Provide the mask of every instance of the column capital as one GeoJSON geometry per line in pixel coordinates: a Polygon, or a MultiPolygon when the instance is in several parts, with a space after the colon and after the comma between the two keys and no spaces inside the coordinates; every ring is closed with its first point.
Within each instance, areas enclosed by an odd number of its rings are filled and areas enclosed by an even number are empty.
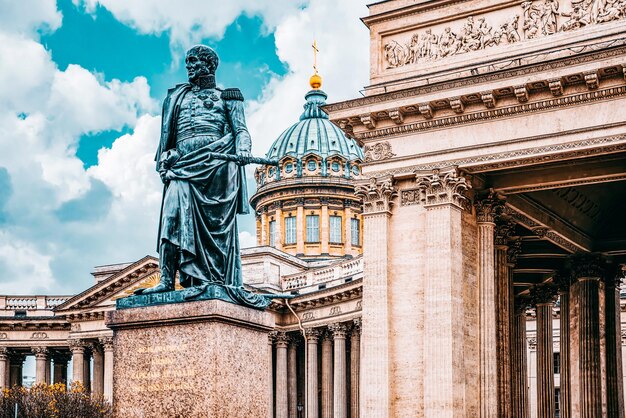
{"type": "Polygon", "coordinates": [[[554,284],[550,283],[543,283],[545,284],[535,285],[530,288],[530,300],[532,305],[537,306],[547,304],[552,304],[555,302],[557,294],[557,288],[554,284]]]}
{"type": "Polygon", "coordinates": [[[592,253],[580,253],[570,256],[570,263],[572,275],[572,279],[575,281],[584,278],[602,278],[604,275],[604,264],[600,255],[592,253]]]}
{"type": "Polygon", "coordinates": [[[354,336],[360,336],[362,327],[362,319],[360,318],[355,318],[352,323],[351,331],[351,335],[354,336]]]}
{"type": "Polygon", "coordinates": [[[0,347],[0,360],[4,361],[8,359],[10,352],[8,348],[6,347],[0,347]]]}
{"type": "Polygon", "coordinates": [[[494,236],[495,245],[501,247],[507,247],[504,249],[507,249],[515,233],[515,229],[516,223],[508,216],[501,215],[496,218],[495,237],[494,236]]]}
{"type": "Polygon", "coordinates": [[[480,223],[495,223],[496,219],[500,216],[504,208],[506,199],[505,196],[490,189],[479,192],[477,195],[474,204],[476,209],[477,221],[480,223]]]}
{"type": "Polygon", "coordinates": [[[361,198],[363,202],[363,211],[365,215],[376,213],[390,213],[393,204],[393,200],[397,195],[397,189],[393,184],[393,178],[389,176],[387,177],[376,178],[372,177],[367,182],[360,182],[355,185],[355,194],[361,198]]]}
{"type": "Polygon", "coordinates": [[[515,266],[518,257],[521,252],[522,242],[521,237],[513,237],[508,241],[507,256],[507,264],[510,266],[515,266]]]}
{"type": "Polygon", "coordinates": [[[85,351],[85,343],[83,340],[79,339],[70,339],[69,338],[68,343],[69,348],[72,353],[73,354],[77,354],[84,353],[85,351]]]}
{"type": "Polygon", "coordinates": [[[319,329],[315,328],[305,328],[305,337],[307,342],[317,342],[321,335],[321,333],[319,329]]]}
{"type": "Polygon", "coordinates": [[[288,346],[290,341],[290,337],[284,332],[277,332],[274,338],[274,341],[276,345],[276,347],[285,348],[289,347],[288,346]]]}
{"type": "Polygon", "coordinates": [[[345,339],[347,334],[347,328],[345,324],[341,323],[333,323],[328,326],[329,331],[331,332],[334,339],[345,339]]]}
{"type": "Polygon", "coordinates": [[[422,192],[422,200],[426,208],[441,205],[452,205],[465,210],[469,201],[466,195],[467,190],[471,189],[471,185],[456,166],[446,168],[427,171],[416,171],[415,173],[418,186],[422,192]]]}
{"type": "Polygon", "coordinates": [[[31,348],[32,351],[35,355],[36,359],[47,359],[49,351],[47,347],[43,346],[35,346],[31,348]]]}
{"type": "Polygon", "coordinates": [[[569,292],[569,289],[572,283],[572,279],[571,275],[562,272],[558,272],[552,277],[553,282],[557,288],[558,293],[561,294],[569,292]]]}
{"type": "Polygon", "coordinates": [[[514,299],[514,311],[516,315],[526,315],[526,311],[528,308],[530,303],[530,299],[526,296],[516,296],[514,299]]]}
{"type": "Polygon", "coordinates": [[[112,351],[113,349],[113,337],[111,336],[104,336],[106,337],[101,337],[100,336],[99,341],[105,351],[112,351]]]}

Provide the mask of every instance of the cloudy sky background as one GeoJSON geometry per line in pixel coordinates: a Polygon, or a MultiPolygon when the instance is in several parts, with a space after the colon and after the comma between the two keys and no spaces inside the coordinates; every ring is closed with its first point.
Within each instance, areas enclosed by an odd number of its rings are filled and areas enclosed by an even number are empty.
{"type": "MultiPolygon", "coordinates": [[[[89,274],[94,266],[136,260],[154,252],[162,187],[153,160],[160,128],[160,105],[169,87],[186,80],[182,58],[187,47],[203,42],[216,48],[222,60],[216,77],[220,86],[241,88],[246,99],[248,124],[253,140],[253,153],[263,155],[276,137],[299,117],[312,69],[311,43],[315,36],[321,51],[318,64],[330,102],[357,97],[368,78],[368,32],[358,18],[367,14],[364,0],[131,0],[0,0],[0,294],[71,294],[85,289],[94,282],[89,274]]],[[[240,219],[240,235],[243,247],[255,245],[253,215],[240,219]]]]}

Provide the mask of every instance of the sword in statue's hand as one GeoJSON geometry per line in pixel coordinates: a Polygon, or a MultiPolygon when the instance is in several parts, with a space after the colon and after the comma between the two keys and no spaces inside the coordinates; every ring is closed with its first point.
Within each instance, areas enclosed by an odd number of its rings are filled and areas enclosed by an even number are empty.
{"type": "Polygon", "coordinates": [[[278,166],[278,160],[252,156],[243,156],[235,154],[230,154],[210,152],[207,155],[211,158],[235,162],[241,165],[254,164],[267,165],[278,166]]]}

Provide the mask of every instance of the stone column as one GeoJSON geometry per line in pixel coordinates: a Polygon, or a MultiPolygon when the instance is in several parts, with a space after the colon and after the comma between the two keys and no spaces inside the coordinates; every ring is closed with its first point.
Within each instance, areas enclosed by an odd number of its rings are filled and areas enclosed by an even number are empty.
{"type": "Polygon", "coordinates": [[[290,339],[287,354],[287,364],[288,406],[289,418],[298,418],[297,413],[298,396],[297,383],[297,339],[295,336],[290,339]]]}
{"type": "Polygon", "coordinates": [[[390,416],[389,337],[389,314],[388,261],[389,253],[388,232],[392,201],[397,194],[391,177],[377,179],[373,178],[366,184],[358,184],[355,189],[356,194],[363,199],[363,237],[364,277],[362,303],[362,315],[363,329],[362,334],[361,385],[368,389],[360,395],[360,410],[362,415],[373,418],[386,418],[390,416]]]}
{"type": "Polygon", "coordinates": [[[274,355],[273,357],[274,351],[273,345],[276,337],[278,333],[277,331],[271,331],[268,335],[268,360],[270,365],[269,370],[269,382],[271,382],[268,388],[269,405],[269,409],[268,414],[269,418],[274,418],[275,416],[274,377],[274,355]]]}
{"type": "Polygon", "coordinates": [[[620,286],[623,273],[620,267],[616,272],[611,271],[606,277],[605,293],[606,325],[605,337],[606,341],[606,383],[607,405],[607,418],[624,418],[624,404],[623,385],[622,362],[621,339],[620,300],[620,286]]]}
{"type": "Polygon", "coordinates": [[[73,362],[72,378],[73,382],[80,382],[84,385],[84,356],[85,348],[81,340],[69,340],[69,347],[72,354],[72,364],[73,362]]]}
{"type": "Polygon", "coordinates": [[[113,397],[113,368],[114,364],[113,349],[113,337],[101,337],[99,341],[103,348],[103,359],[104,363],[103,380],[103,394],[105,399],[112,401],[113,397]]]}
{"type": "Polygon", "coordinates": [[[512,367],[512,416],[516,418],[529,418],[528,380],[527,369],[528,368],[527,359],[526,326],[526,310],[528,303],[527,298],[516,298],[515,303],[515,313],[512,326],[512,357],[511,361],[512,367]]]}
{"type": "Polygon", "coordinates": [[[578,365],[580,414],[580,418],[591,418],[600,417],[602,413],[602,391],[600,341],[600,316],[599,285],[600,279],[603,275],[599,257],[588,254],[583,254],[572,257],[572,272],[578,292],[578,365]]]}
{"type": "Polygon", "coordinates": [[[297,207],[296,212],[296,253],[299,255],[304,255],[305,251],[305,245],[306,229],[304,209],[304,198],[296,198],[297,207]]]}
{"type": "Polygon", "coordinates": [[[318,376],[317,347],[320,334],[319,330],[312,328],[305,329],[306,341],[307,364],[306,371],[306,416],[308,417],[315,418],[319,416],[318,399],[318,376]]]}
{"type": "Polygon", "coordinates": [[[328,210],[328,198],[321,198],[321,205],[320,230],[321,255],[328,255],[330,250],[329,251],[330,228],[330,222],[328,210]]]}
{"type": "Polygon", "coordinates": [[[8,349],[5,347],[0,347],[0,389],[8,388],[8,382],[6,378],[8,374],[9,364],[8,349]]]}
{"type": "Polygon", "coordinates": [[[284,241],[283,223],[282,206],[282,202],[278,201],[274,203],[275,211],[275,239],[274,237],[275,243],[275,248],[282,250],[284,241]]]}
{"type": "Polygon", "coordinates": [[[104,355],[102,346],[98,343],[94,343],[92,346],[93,358],[93,373],[92,394],[97,397],[103,396],[104,392],[104,355]]]}
{"type": "Polygon", "coordinates": [[[268,234],[269,230],[268,221],[267,210],[267,206],[265,206],[261,208],[261,245],[265,246],[269,245],[269,241],[268,234]]]}
{"type": "Polygon", "coordinates": [[[347,381],[346,376],[347,372],[346,365],[346,326],[340,323],[330,324],[329,329],[333,335],[334,344],[333,385],[333,409],[334,413],[333,418],[347,418],[347,381]]]}
{"type": "Polygon", "coordinates": [[[275,418],[288,418],[288,398],[287,353],[287,349],[289,342],[287,335],[283,332],[278,332],[275,339],[276,351],[276,362],[275,373],[276,377],[275,390],[275,418]]]}
{"type": "Polygon", "coordinates": [[[333,379],[332,348],[332,337],[329,332],[325,332],[322,336],[321,349],[321,360],[322,364],[321,377],[321,413],[322,418],[333,418],[333,379]]]}
{"type": "Polygon", "coordinates": [[[498,398],[498,417],[507,418],[513,417],[512,410],[511,379],[512,379],[511,346],[511,332],[513,309],[513,301],[514,295],[511,268],[515,263],[510,260],[509,253],[509,239],[516,225],[506,216],[500,215],[497,219],[495,234],[495,267],[496,285],[495,283],[497,336],[496,340],[497,354],[498,398]]]}
{"type": "Polygon", "coordinates": [[[352,254],[352,246],[351,227],[352,211],[351,206],[352,202],[347,199],[344,204],[344,223],[343,227],[344,250],[345,254],[352,254]]]}
{"type": "Polygon", "coordinates": [[[560,350],[560,366],[559,370],[560,378],[560,418],[573,418],[571,412],[571,387],[570,364],[570,304],[569,300],[570,282],[570,277],[564,274],[559,274],[554,276],[553,280],[558,287],[560,318],[559,326],[560,332],[559,342],[560,350]]]}
{"type": "Polygon", "coordinates": [[[54,356],[53,363],[53,384],[61,383],[66,384],[67,382],[67,370],[68,362],[70,358],[69,356],[65,354],[58,353],[54,356]]]}
{"type": "MultiPolygon", "coordinates": [[[[424,417],[448,417],[465,416],[475,403],[478,408],[479,399],[466,398],[467,385],[474,385],[467,381],[464,353],[478,348],[466,346],[470,339],[458,327],[466,322],[464,294],[458,284],[465,279],[463,267],[463,213],[469,204],[464,194],[470,186],[455,167],[443,171],[436,170],[416,174],[418,186],[421,190],[425,213],[425,247],[424,336],[424,417]]],[[[492,268],[490,288],[491,301],[480,298],[480,305],[491,303],[491,309],[485,308],[485,314],[489,313],[489,319],[484,321],[487,327],[485,338],[478,338],[476,345],[483,339],[495,356],[495,315],[493,293],[493,272],[492,268]]],[[[483,394],[490,397],[485,411],[494,416],[497,412],[497,388],[495,378],[495,363],[483,357],[490,385],[483,394]]],[[[491,246],[491,251],[484,247],[481,254],[491,258],[488,262],[493,268],[493,234],[488,238],[485,234],[493,230],[493,225],[482,233],[481,245],[491,246]]],[[[371,389],[362,380],[364,390],[362,396],[371,389]]],[[[361,410],[362,416],[369,416],[368,412],[361,410]]],[[[363,340],[363,350],[368,343],[363,340]]]]}
{"type": "Polygon", "coordinates": [[[84,369],[83,374],[83,384],[87,393],[90,393],[92,389],[91,372],[91,364],[92,352],[87,347],[84,352],[84,360],[83,365],[84,369]]]}
{"type": "Polygon", "coordinates": [[[496,280],[497,281],[494,244],[495,238],[495,218],[502,209],[502,200],[495,193],[490,192],[477,198],[476,207],[478,234],[478,272],[480,323],[479,329],[480,339],[480,412],[481,418],[492,417],[498,417],[499,396],[498,367],[500,361],[496,336],[498,335],[496,280]]]}
{"type": "Polygon", "coordinates": [[[360,345],[361,323],[361,319],[354,319],[350,341],[350,352],[351,356],[350,361],[350,418],[360,418],[359,406],[360,372],[360,345]]]}
{"type": "Polygon", "coordinates": [[[531,288],[531,298],[533,303],[536,307],[537,317],[537,392],[538,418],[553,418],[555,414],[555,399],[554,362],[552,312],[556,289],[553,285],[547,284],[543,284],[531,288]]]}
{"type": "Polygon", "coordinates": [[[35,382],[36,384],[41,383],[46,383],[46,368],[48,357],[48,351],[47,347],[39,346],[31,348],[35,355],[36,363],[36,373],[35,382]]]}

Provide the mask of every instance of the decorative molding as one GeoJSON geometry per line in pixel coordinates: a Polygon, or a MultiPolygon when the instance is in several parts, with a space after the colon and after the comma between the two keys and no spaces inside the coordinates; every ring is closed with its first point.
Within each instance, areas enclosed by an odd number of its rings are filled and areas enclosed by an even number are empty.
{"type": "Polygon", "coordinates": [[[398,108],[394,108],[396,109],[390,109],[388,112],[390,118],[394,123],[398,125],[403,123],[404,119],[404,115],[402,111],[398,108]]]}
{"type": "MultiPolygon", "coordinates": [[[[626,39],[617,41],[612,40],[588,46],[583,46],[577,53],[576,57],[563,58],[556,61],[546,62],[544,55],[541,62],[519,68],[512,68],[508,70],[504,66],[499,72],[483,74],[465,78],[458,77],[453,80],[426,84],[410,88],[377,95],[373,95],[325,105],[324,109],[330,112],[340,111],[387,102],[391,103],[400,100],[413,98],[436,92],[456,89],[468,86],[502,80],[569,67],[579,64],[594,62],[600,62],[616,57],[623,57],[626,53],[626,39]],[[588,48],[594,48],[590,52],[588,48]]],[[[347,118],[335,121],[341,128],[341,124],[350,124],[347,118]]],[[[511,65],[519,65],[518,63],[509,61],[511,65]]],[[[624,67],[624,77],[626,81],[626,67],[624,67]]]]}
{"type": "Polygon", "coordinates": [[[418,107],[419,113],[427,119],[432,119],[434,115],[432,106],[428,103],[423,103],[418,105],[418,107]]]}
{"type": "Polygon", "coordinates": [[[392,204],[392,200],[397,196],[397,190],[393,185],[393,180],[391,177],[383,178],[373,178],[367,183],[356,184],[355,189],[355,194],[363,199],[363,207],[364,214],[368,214],[380,212],[390,212],[392,204]]]}
{"type": "Polygon", "coordinates": [[[524,103],[528,102],[529,98],[529,92],[526,86],[524,85],[520,85],[522,86],[515,86],[514,88],[514,92],[516,97],[520,103],[524,103]]]}
{"type": "Polygon", "coordinates": [[[30,339],[33,340],[45,340],[49,338],[46,332],[33,332],[31,335],[30,339]]]}
{"type": "MultiPolygon", "coordinates": [[[[593,102],[626,94],[626,86],[617,86],[609,88],[583,92],[565,96],[524,103],[514,104],[507,106],[468,113],[463,112],[462,103],[459,98],[457,104],[454,98],[450,100],[451,106],[455,106],[454,111],[463,115],[448,116],[436,119],[424,120],[397,126],[391,126],[379,129],[368,128],[372,130],[355,133],[354,137],[361,141],[433,129],[437,129],[462,124],[484,121],[526,113],[532,113],[583,103],[593,102]]],[[[554,95],[556,90],[552,90],[554,95]]]]}
{"type": "Polygon", "coordinates": [[[536,147],[532,147],[513,151],[509,151],[459,159],[447,160],[430,163],[408,166],[400,168],[372,172],[368,174],[376,177],[405,175],[420,170],[430,170],[440,166],[454,165],[463,167],[465,171],[472,173],[485,172],[540,163],[546,163],[559,160],[593,156],[600,154],[614,153],[626,150],[626,143],[619,143],[626,140],[626,134],[620,134],[606,137],[586,139],[579,141],[536,147]]]}
{"type": "Polygon", "coordinates": [[[488,108],[494,108],[496,104],[496,99],[492,91],[487,91],[489,92],[481,92],[481,99],[484,105],[488,108]]]}
{"type": "Polygon", "coordinates": [[[563,84],[561,80],[562,79],[550,79],[552,80],[548,80],[548,85],[551,92],[553,96],[562,96],[563,94],[563,84]]]}
{"type": "Polygon", "coordinates": [[[571,0],[570,11],[559,11],[559,2],[555,0],[532,0],[522,2],[518,9],[511,9],[509,15],[501,16],[498,21],[494,21],[494,16],[489,14],[478,17],[470,16],[463,22],[455,21],[452,26],[447,26],[438,33],[433,33],[433,28],[426,28],[423,33],[415,32],[409,34],[408,41],[399,42],[393,38],[384,44],[382,52],[388,69],[440,60],[453,56],[486,49],[506,44],[513,44],[523,41],[552,35],[559,32],[567,32],[591,25],[618,20],[626,16],[626,5],[623,0],[617,0],[601,2],[597,0],[571,0]]]}
{"type": "Polygon", "coordinates": [[[361,123],[367,127],[369,129],[374,129],[376,126],[376,121],[374,117],[370,114],[365,114],[367,115],[361,115],[360,118],[361,123]]]}
{"type": "Polygon", "coordinates": [[[380,161],[385,160],[391,158],[396,155],[392,151],[391,144],[387,141],[383,141],[385,142],[381,142],[369,145],[365,145],[364,149],[365,161],[366,162],[380,161]]]}
{"type": "Polygon", "coordinates": [[[450,99],[449,97],[450,106],[454,112],[458,114],[462,114],[464,111],[464,104],[461,99],[460,97],[451,97],[450,99]]]}
{"type": "Polygon", "coordinates": [[[401,206],[415,205],[419,204],[422,200],[422,191],[419,189],[408,189],[404,190],[401,190],[401,206]]]}
{"type": "Polygon", "coordinates": [[[435,169],[429,172],[424,171],[415,173],[418,186],[423,193],[423,201],[426,208],[435,206],[451,204],[461,209],[466,209],[468,200],[465,193],[471,186],[460,172],[457,167],[452,167],[445,169],[435,169]]]}
{"type": "Polygon", "coordinates": [[[592,71],[594,72],[585,72],[584,75],[585,82],[588,88],[594,90],[598,88],[599,86],[599,79],[597,71],[592,71]]]}

